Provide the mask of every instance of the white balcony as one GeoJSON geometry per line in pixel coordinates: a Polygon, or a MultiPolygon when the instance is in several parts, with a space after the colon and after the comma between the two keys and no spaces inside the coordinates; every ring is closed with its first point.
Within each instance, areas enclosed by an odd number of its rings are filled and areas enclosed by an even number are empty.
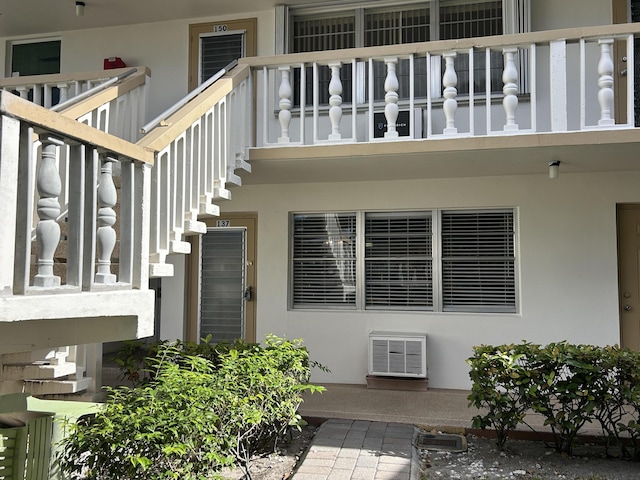
{"type": "Polygon", "coordinates": [[[338,180],[354,180],[541,173],[540,165],[559,159],[577,171],[637,168],[629,163],[633,155],[612,155],[613,150],[629,153],[638,147],[639,136],[634,117],[635,92],[633,76],[625,73],[634,71],[634,35],[640,33],[638,24],[626,24],[448,41],[242,59],[241,64],[250,64],[255,74],[257,109],[256,146],[249,152],[254,174],[246,180],[250,183],[266,183],[338,180]]]}

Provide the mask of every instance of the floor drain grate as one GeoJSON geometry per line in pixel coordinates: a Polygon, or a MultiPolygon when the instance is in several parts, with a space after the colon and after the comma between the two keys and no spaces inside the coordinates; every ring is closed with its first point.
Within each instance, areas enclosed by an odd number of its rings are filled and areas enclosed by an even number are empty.
{"type": "Polygon", "coordinates": [[[442,450],[454,452],[461,452],[467,450],[467,444],[466,439],[463,435],[445,434],[419,434],[417,440],[417,446],[422,449],[429,450],[442,450]]]}

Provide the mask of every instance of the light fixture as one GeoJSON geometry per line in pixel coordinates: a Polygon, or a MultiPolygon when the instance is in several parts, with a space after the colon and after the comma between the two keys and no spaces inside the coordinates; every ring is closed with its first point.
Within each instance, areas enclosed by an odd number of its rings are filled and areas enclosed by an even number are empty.
{"type": "Polygon", "coordinates": [[[77,1],[75,2],[76,16],[84,16],[85,2],[81,1],[77,1]]]}
{"type": "Polygon", "coordinates": [[[559,173],[559,167],[561,162],[556,160],[549,163],[549,177],[550,179],[554,179],[558,177],[559,173]]]}

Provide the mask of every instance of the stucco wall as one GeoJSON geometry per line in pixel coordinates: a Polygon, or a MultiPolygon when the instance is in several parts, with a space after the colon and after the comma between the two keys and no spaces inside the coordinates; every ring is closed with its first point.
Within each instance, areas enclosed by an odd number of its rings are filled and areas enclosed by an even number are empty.
{"type": "Polygon", "coordinates": [[[314,372],[314,382],[364,383],[367,372],[367,334],[373,330],[428,332],[428,359],[430,386],[440,388],[469,388],[465,361],[475,344],[528,341],[544,343],[563,340],[582,343],[610,344],[619,342],[617,291],[616,202],[640,202],[638,187],[640,173],[635,173],[562,175],[554,181],[544,176],[523,176],[463,179],[420,180],[395,182],[246,186],[233,190],[233,201],[223,204],[224,211],[254,211],[258,213],[258,280],[256,288],[258,339],[269,333],[304,339],[314,359],[326,365],[333,373],[314,372]],[[458,207],[516,207],[518,214],[520,312],[516,314],[469,314],[362,311],[292,311],[287,309],[288,261],[288,217],[290,211],[365,210],[458,207]]]}
{"type": "MultiPolygon", "coordinates": [[[[68,72],[102,70],[104,57],[120,56],[128,66],[148,66],[151,70],[151,86],[149,100],[148,119],[153,118],[161,113],[187,93],[188,72],[189,24],[229,20],[228,16],[227,17],[200,18],[87,30],[78,30],[52,34],[47,37],[61,38],[61,72],[68,72]]],[[[256,17],[258,21],[258,37],[257,41],[258,55],[268,55],[273,53],[274,39],[274,11],[249,12],[239,18],[249,18],[256,17]]],[[[10,50],[10,39],[0,37],[0,44],[7,47],[2,49],[0,55],[6,55],[6,50],[10,50]]],[[[5,65],[5,75],[9,70],[8,57],[0,57],[1,65],[5,65]]],[[[45,38],[42,36],[21,38],[45,38]]]]}

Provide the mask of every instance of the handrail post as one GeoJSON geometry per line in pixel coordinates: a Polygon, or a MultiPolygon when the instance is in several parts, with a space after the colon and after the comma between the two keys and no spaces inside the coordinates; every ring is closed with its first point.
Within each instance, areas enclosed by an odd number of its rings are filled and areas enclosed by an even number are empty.
{"type": "Polygon", "coordinates": [[[15,259],[14,254],[16,230],[16,214],[18,187],[18,176],[20,133],[20,121],[3,115],[0,118],[0,165],[0,216],[3,222],[3,226],[0,230],[0,249],[7,260],[3,261],[3,265],[0,269],[0,296],[12,296],[13,287],[14,263],[15,259]]]}

